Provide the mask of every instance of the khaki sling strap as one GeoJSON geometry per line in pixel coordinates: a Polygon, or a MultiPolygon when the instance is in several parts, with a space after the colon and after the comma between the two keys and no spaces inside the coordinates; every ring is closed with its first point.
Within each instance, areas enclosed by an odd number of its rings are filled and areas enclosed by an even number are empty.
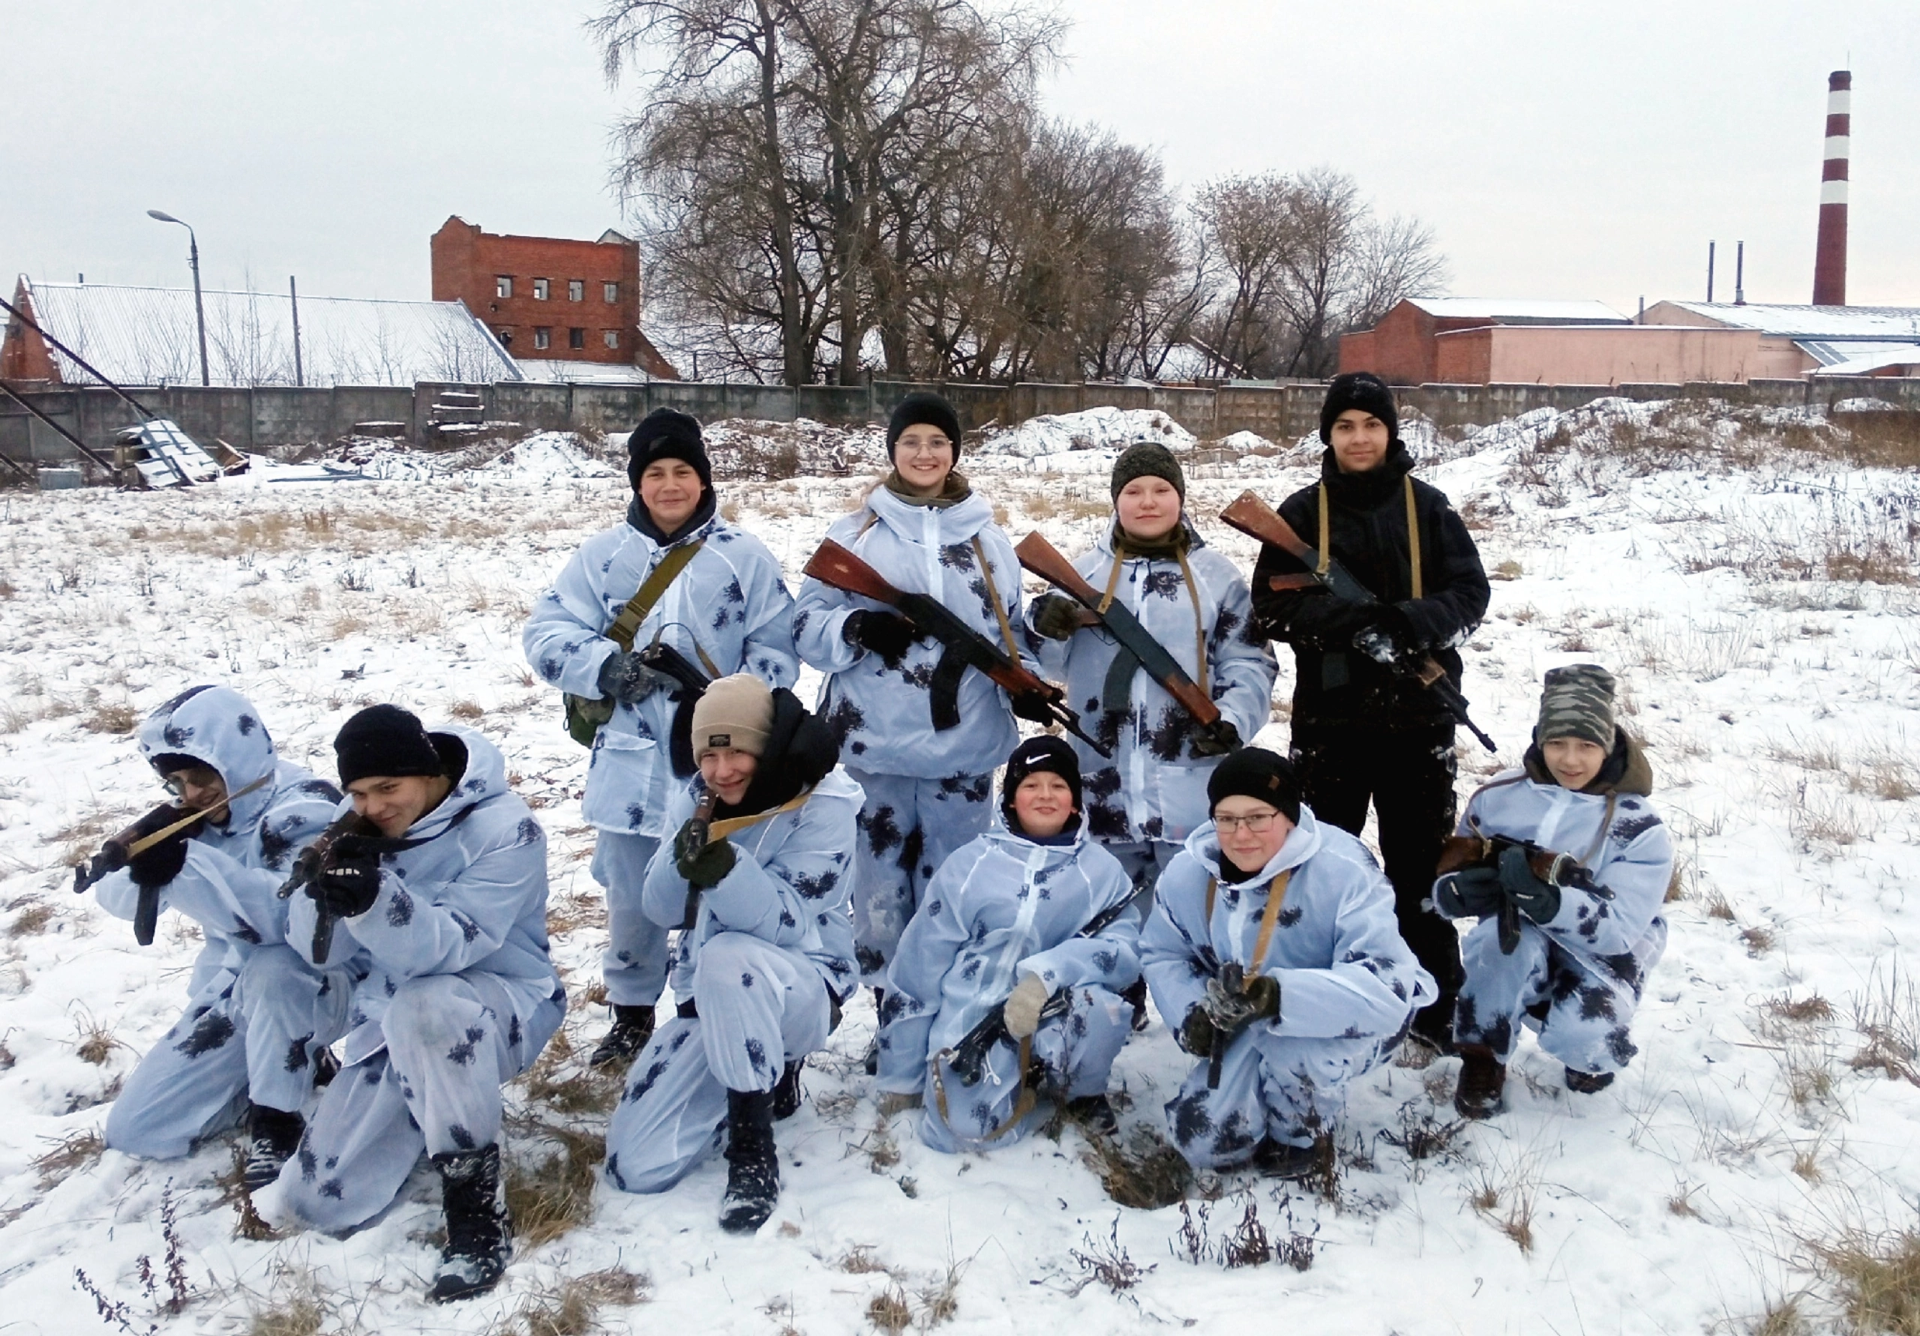
{"type": "MultiPolygon", "coordinates": [[[[1290,883],[1292,868],[1280,874],[1272,883],[1268,901],[1263,912],[1253,951],[1248,962],[1248,970],[1257,974],[1265,959],[1283,902],[1290,883]]],[[[1205,919],[1210,926],[1217,888],[1217,878],[1209,876],[1205,900],[1205,919]]]]}
{"type": "Polygon", "coordinates": [[[977,1145],[990,1144],[1007,1135],[1036,1107],[1038,1099],[1028,1083],[1027,1070],[1031,1062],[1033,1036],[1029,1035],[1020,1040],[1017,1059],[1018,1083],[1014,1106],[1007,1118],[990,1131],[978,1138],[968,1137],[953,1128],[942,1070],[943,1063],[940,1054],[929,1055],[929,1063],[934,1085],[936,1106],[942,1120],[957,1140],[977,1145]]]}
{"type": "Polygon", "coordinates": [[[989,563],[980,539],[976,534],[970,542],[986,584],[989,599],[1000,627],[1009,658],[1015,667],[1020,667],[1022,663],[1010,621],[998,594],[989,563]]]}
{"type": "MultiPolygon", "coordinates": [[[[1423,596],[1422,553],[1413,480],[1409,474],[1403,476],[1409,548],[1411,598],[1420,600],[1423,596]]],[[[1318,536],[1319,558],[1315,573],[1322,577],[1329,573],[1332,558],[1329,525],[1329,503],[1326,485],[1323,481],[1318,488],[1318,536]]]]}
{"type": "Polygon", "coordinates": [[[649,574],[605,634],[617,644],[622,652],[630,652],[638,630],[666,590],[704,545],[702,540],[671,549],[649,574]]]}
{"type": "MultiPolygon", "coordinates": [[[[1176,553],[1193,608],[1196,640],[1196,683],[1203,693],[1208,692],[1208,662],[1204,618],[1199,591],[1184,548],[1179,548],[1176,553]]],[[[1097,607],[1098,612],[1105,613],[1114,602],[1119,575],[1126,559],[1117,549],[1105,591],[1097,607]]]]}
{"type": "Polygon", "coordinates": [[[708,830],[708,840],[709,844],[782,814],[800,809],[813,795],[814,789],[808,788],[785,803],[755,814],[722,819],[711,823],[708,830]]]}

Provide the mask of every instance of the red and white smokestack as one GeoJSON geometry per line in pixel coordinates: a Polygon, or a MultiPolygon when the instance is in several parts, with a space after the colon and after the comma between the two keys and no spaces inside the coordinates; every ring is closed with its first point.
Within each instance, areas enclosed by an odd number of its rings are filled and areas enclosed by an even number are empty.
{"type": "Polygon", "coordinates": [[[1850,132],[1850,71],[1835,71],[1830,77],[1813,298],[1814,305],[1846,305],[1848,167],[1850,132]]]}

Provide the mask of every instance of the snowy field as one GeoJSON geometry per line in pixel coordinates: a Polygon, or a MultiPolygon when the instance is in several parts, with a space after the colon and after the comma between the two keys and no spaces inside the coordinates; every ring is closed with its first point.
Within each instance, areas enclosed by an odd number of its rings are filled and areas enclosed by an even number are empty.
{"type": "MultiPolygon", "coordinates": [[[[1456,1060],[1380,1070],[1357,1085],[1328,1178],[1305,1190],[1235,1174],[1196,1182],[1185,1205],[1138,1210],[1111,1199],[1077,1129],[985,1155],[943,1157],[877,1117],[858,1063],[873,1028],[865,995],[808,1072],[806,1105],[778,1130],[785,1187],[774,1222],[750,1241],[718,1231],[719,1160],[660,1198],[620,1195],[592,1175],[612,1089],[582,1067],[608,1016],[589,1001],[604,935],[578,803],[586,760],[518,651],[529,604],[582,537],[622,515],[625,479],[570,439],[538,438],[485,465],[366,449],[352,463],[377,478],[328,482],[319,466],[271,467],[187,494],[9,493],[0,502],[0,1107],[0,1325],[7,1333],[646,1330],[762,1333],[951,1330],[1579,1333],[1840,1330],[1857,1257],[1915,1226],[1920,1187],[1919,1007],[1910,970],[1920,904],[1920,635],[1914,577],[1920,482],[1911,468],[1854,467],[1842,433],[1802,414],[1610,402],[1563,416],[1547,410],[1455,440],[1412,425],[1423,471],[1467,515],[1495,581],[1492,611],[1467,651],[1469,698],[1501,757],[1462,745],[1462,792],[1521,755],[1546,667],[1596,659],[1622,674],[1626,722],[1647,740],[1680,860],[1669,910],[1673,936],[1634,1028],[1642,1056],[1608,1092],[1576,1099],[1529,1039],[1514,1062],[1507,1115],[1462,1129],[1450,1111],[1456,1060]],[[486,731],[551,834],[551,926],[575,1006],[563,1036],[510,1096],[523,1242],[497,1294],[445,1310],[420,1301],[437,1256],[438,1186],[419,1172],[391,1211],[354,1238],[259,1238],[235,1210],[227,1139],[175,1164],[142,1164],[98,1147],[106,1100],[179,1010],[197,935],[174,918],[150,949],[69,889],[71,863],[163,795],[126,734],[136,718],[187,684],[225,681],[258,702],[284,753],[331,775],[330,737],[357,707],[387,699],[486,731]]],[[[962,461],[1016,538],[1036,526],[1071,554],[1105,522],[1112,424],[1055,424],[962,461]]],[[[798,442],[799,477],[723,482],[724,510],[765,539],[791,576],[873,477],[876,432],[798,442]]],[[[1207,539],[1250,568],[1254,548],[1213,518],[1244,487],[1276,500],[1315,477],[1316,452],[1255,441],[1193,452],[1188,506],[1207,539]]],[[[1152,1127],[1188,1063],[1158,1023],[1127,1046],[1115,1070],[1127,1125],[1152,1127]]],[[[1285,748],[1289,665],[1263,743],[1285,748]]],[[[777,429],[730,423],[731,439],[779,443],[777,429]]]]}

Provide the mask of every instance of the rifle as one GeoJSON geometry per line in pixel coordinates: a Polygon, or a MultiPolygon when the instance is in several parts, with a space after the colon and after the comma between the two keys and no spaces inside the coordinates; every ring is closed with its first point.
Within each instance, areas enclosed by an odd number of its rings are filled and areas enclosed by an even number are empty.
{"type": "MultiPolygon", "coordinates": [[[[163,804],[105,841],[99,853],[87,864],[76,869],[74,891],[79,894],[108,875],[126,866],[132,858],[179,834],[188,827],[269,783],[273,776],[269,773],[207,807],[190,811],[176,804],[163,804]],[[146,821],[161,814],[178,816],[168,824],[146,835],[138,835],[139,826],[146,821]]],[[[139,894],[133,923],[136,943],[142,946],[151,945],[155,935],[161,887],[138,887],[139,894]]]]}
{"type": "MultiPolygon", "coordinates": [[[[1365,606],[1375,605],[1381,601],[1330,555],[1321,573],[1322,554],[1300,537],[1287,521],[1251,491],[1243,493],[1222,512],[1221,519],[1233,528],[1263,543],[1284,549],[1308,567],[1311,579],[1343,602],[1365,606]]],[[[1499,751],[1495,742],[1470,719],[1467,701],[1441,664],[1429,653],[1391,664],[1393,672],[1412,678],[1429,691],[1491,754],[1499,751]]],[[[1270,576],[1270,589],[1307,588],[1305,579],[1297,575],[1270,576]]]]}
{"type": "MultiPolygon", "coordinates": [[[[1610,889],[1593,881],[1587,868],[1570,854],[1550,850],[1529,841],[1478,834],[1445,837],[1436,871],[1436,878],[1473,867],[1496,867],[1502,854],[1511,847],[1524,850],[1530,871],[1540,880],[1564,888],[1578,888],[1608,901],[1614,898],[1610,889]]],[[[1520,942],[1520,917],[1517,905],[1504,892],[1498,916],[1498,943],[1503,954],[1512,954],[1520,942]]]]}
{"type": "Polygon", "coordinates": [[[958,684],[967,667],[976,668],[1018,701],[1024,698],[1038,703],[1050,722],[1061,725],[1103,757],[1111,757],[1112,750],[1084,732],[1078,715],[1064,702],[1064,692],[1031,672],[929,595],[901,592],[855,554],[831,539],[823,540],[802,573],[845,592],[871,599],[893,608],[923,634],[945,646],[929,687],[933,727],[940,732],[960,725],[957,703],[958,684]]]}
{"type": "MultiPolygon", "coordinates": [[[[1212,1032],[1208,1061],[1207,1089],[1211,1090],[1219,1088],[1225,1052],[1235,1036],[1215,1025],[1212,1032]]],[[[1238,961],[1228,961],[1219,970],[1218,977],[1223,987],[1233,992],[1243,992],[1245,987],[1244,967],[1238,961]]]]}
{"type": "MultiPolygon", "coordinates": [[[[690,825],[684,832],[680,846],[675,850],[676,854],[692,855],[710,843],[710,830],[712,819],[718,800],[718,794],[708,789],[700,797],[690,819],[690,825]]],[[[686,899],[682,921],[679,926],[683,931],[692,929],[696,925],[700,904],[701,889],[690,885],[686,899]]]]}
{"type": "Polygon", "coordinates": [[[1096,615],[1120,647],[1105,682],[1102,700],[1103,710],[1124,714],[1134,670],[1142,669],[1186,710],[1199,728],[1213,734],[1222,720],[1218,707],[1164,647],[1157,642],[1129,609],[1117,600],[1107,603],[1043,535],[1034,530],[1014,548],[1022,567],[1052,584],[1096,615]]]}
{"type": "MultiPolygon", "coordinates": [[[[947,1062],[964,1087],[972,1087],[982,1079],[988,1054],[1000,1041],[1013,1042],[1004,1023],[1004,1000],[990,1009],[959,1041],[939,1055],[939,1059],[947,1062]]],[[[1132,900],[1131,896],[1095,916],[1076,933],[1075,937],[1088,938],[1095,936],[1120,918],[1131,908],[1132,900]]],[[[1063,987],[1053,993],[1042,1007],[1039,1017],[1041,1022],[1066,1013],[1070,1002],[1070,989],[1063,987]]]]}
{"type": "MultiPolygon", "coordinates": [[[[306,889],[314,903],[316,914],[311,956],[316,965],[325,964],[329,956],[336,922],[323,896],[313,893],[332,847],[341,837],[350,835],[377,839],[384,838],[378,826],[356,812],[350,811],[337,818],[297,856],[292,873],[277,893],[281,899],[289,898],[296,890],[306,889]]],[[[411,844],[407,841],[389,841],[394,845],[404,848],[411,844]]]]}
{"type": "Polygon", "coordinates": [[[691,723],[692,711],[712,679],[697,665],[669,644],[657,640],[637,652],[645,666],[671,678],[676,685],[667,693],[676,706],[669,736],[669,760],[672,773],[679,778],[689,778],[696,768],[691,742],[691,723]]]}

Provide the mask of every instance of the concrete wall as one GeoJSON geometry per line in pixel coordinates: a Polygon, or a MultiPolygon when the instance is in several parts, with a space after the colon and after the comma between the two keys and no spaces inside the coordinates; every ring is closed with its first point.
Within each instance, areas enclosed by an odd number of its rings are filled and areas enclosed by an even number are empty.
{"type": "MultiPolygon", "coordinates": [[[[1013,424],[1033,416],[1105,406],[1161,409],[1205,441],[1245,430],[1284,443],[1316,432],[1324,389],[1318,384],[1209,388],[1102,385],[923,385],[888,381],[853,387],[798,387],[655,382],[641,385],[535,385],[451,386],[221,389],[186,386],[132,391],[155,414],[172,418],[199,441],[222,439],[242,450],[265,451],[336,440],[364,421],[399,422],[409,440],[427,443],[435,400],[447,389],[479,394],[485,419],[550,430],[617,431],[630,428],[655,407],[670,406],[705,420],[746,417],[783,421],[801,417],[837,423],[883,423],[893,404],[913,389],[937,389],[953,401],[966,429],[1013,424]]],[[[1762,378],[1743,383],[1679,382],[1572,385],[1513,384],[1426,384],[1397,391],[1400,402],[1448,428],[1482,425],[1545,406],[1568,410],[1608,395],[1644,400],[1689,397],[1789,406],[1871,397],[1920,411],[1920,378],[1762,378]]],[[[27,392],[30,401],[89,445],[107,454],[116,431],[139,420],[136,412],[103,387],[27,392]]],[[[68,443],[0,395],[0,454],[21,462],[70,462],[76,454],[68,443]]]]}

